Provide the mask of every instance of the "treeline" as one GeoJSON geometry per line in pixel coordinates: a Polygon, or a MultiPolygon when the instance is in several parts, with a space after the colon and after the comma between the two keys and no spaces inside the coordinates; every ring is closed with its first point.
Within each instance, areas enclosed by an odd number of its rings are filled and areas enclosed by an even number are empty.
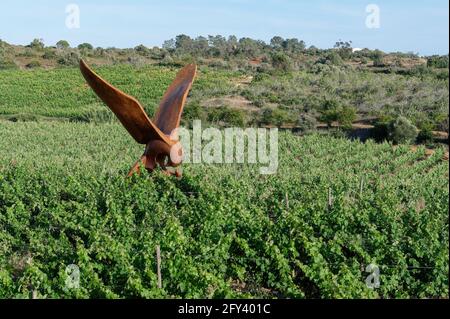
{"type": "MultiPolygon", "coordinates": [[[[32,59],[24,66],[29,68],[38,67],[43,63],[42,59],[56,62],[56,65],[67,66],[76,65],[81,57],[90,57],[102,59],[106,63],[117,63],[146,64],[155,62],[166,65],[180,65],[194,61],[200,64],[218,68],[231,69],[272,69],[285,71],[305,69],[311,67],[315,64],[341,65],[351,63],[363,67],[379,68],[378,72],[388,72],[419,73],[427,71],[415,68],[423,63],[417,54],[411,53],[393,53],[387,54],[379,50],[359,49],[354,49],[351,41],[337,41],[332,49],[320,49],[314,46],[307,46],[304,41],[296,38],[285,38],[278,36],[273,37],[269,43],[245,37],[239,39],[235,36],[226,37],[219,35],[205,37],[201,36],[193,38],[187,35],[179,35],[172,39],[165,41],[161,47],[148,47],[142,44],[133,48],[125,49],[96,47],[89,43],[84,43],[72,48],[68,41],[62,40],[51,46],[45,46],[43,39],[35,39],[28,45],[19,49],[15,48],[0,40],[0,69],[12,68],[17,65],[17,58],[22,57],[32,59]]],[[[426,57],[425,67],[444,69],[448,67],[448,55],[426,57]]]]}

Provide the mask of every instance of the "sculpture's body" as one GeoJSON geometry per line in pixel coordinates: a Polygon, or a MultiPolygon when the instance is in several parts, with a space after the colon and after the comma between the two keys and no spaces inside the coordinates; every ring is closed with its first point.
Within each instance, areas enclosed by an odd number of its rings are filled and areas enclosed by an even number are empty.
{"type": "MultiPolygon", "coordinates": [[[[196,66],[192,64],[187,66],[180,71],[175,79],[166,92],[155,115],[153,122],[148,117],[143,108],[136,99],[120,91],[108,83],[96,74],[81,59],[80,68],[82,73],[87,82],[94,91],[114,113],[123,125],[138,143],[146,145],[145,151],[143,155],[130,170],[128,177],[139,171],[141,163],[147,170],[152,171],[159,165],[167,174],[174,174],[180,178],[181,174],[178,170],[174,172],[166,169],[170,167],[176,167],[180,165],[182,161],[172,161],[170,154],[174,145],[178,143],[178,138],[172,134],[179,126],[182,112],[188,94],[196,74],[196,66]]],[[[182,152],[181,148],[177,148],[177,157],[181,158],[182,152]]]]}

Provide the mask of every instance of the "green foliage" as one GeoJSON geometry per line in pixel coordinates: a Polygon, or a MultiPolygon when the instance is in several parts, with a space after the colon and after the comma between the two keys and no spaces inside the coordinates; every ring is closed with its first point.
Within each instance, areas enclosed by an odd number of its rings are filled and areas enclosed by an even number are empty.
{"type": "Polygon", "coordinates": [[[346,106],[342,107],[337,110],[336,119],[341,126],[345,129],[349,129],[352,127],[352,123],[356,120],[356,109],[352,107],[346,106]]]}
{"type": "Polygon", "coordinates": [[[333,122],[337,122],[341,127],[345,129],[349,129],[352,127],[352,123],[356,120],[356,110],[354,107],[344,106],[340,106],[336,100],[328,99],[324,101],[322,107],[323,111],[320,117],[320,120],[326,123],[330,128],[333,122]]]}
{"type": "MultiPolygon", "coordinates": [[[[89,121],[89,116],[94,116],[96,122],[102,118],[109,121],[111,117],[105,116],[109,111],[86,84],[78,68],[62,68],[64,69],[44,70],[38,69],[32,72],[12,70],[5,70],[0,73],[0,89],[2,96],[0,103],[0,115],[32,114],[56,119],[89,121]]],[[[136,68],[129,65],[118,65],[120,66],[94,68],[98,73],[123,91],[136,97],[145,107],[147,112],[152,116],[169,84],[173,81],[177,70],[173,69],[151,66],[136,68]]],[[[221,72],[213,72],[206,70],[201,73],[194,84],[194,89],[191,94],[192,98],[198,100],[200,96],[221,94],[222,90],[225,94],[230,85],[228,80],[233,74],[221,72]]],[[[72,63],[78,66],[78,58],[75,54],[69,58],[64,59],[64,63],[72,63]]]]}
{"type": "Polygon", "coordinates": [[[429,144],[433,142],[433,138],[434,139],[432,130],[428,129],[424,129],[419,132],[417,138],[417,142],[423,144],[429,144]]]}
{"type": "Polygon", "coordinates": [[[92,50],[95,48],[89,43],[83,43],[77,46],[79,47],[76,47],[80,50],[92,50]]]}
{"type": "Polygon", "coordinates": [[[145,46],[141,44],[141,45],[135,47],[134,49],[137,53],[141,55],[146,56],[150,55],[151,51],[150,49],[145,46]]]}
{"type": "Polygon", "coordinates": [[[32,289],[41,298],[374,298],[448,298],[449,241],[448,222],[448,163],[441,160],[443,149],[424,159],[424,148],[412,153],[406,145],[394,149],[388,144],[361,143],[315,135],[300,138],[289,134],[280,133],[279,170],[275,176],[260,176],[256,165],[206,165],[184,164],[184,179],[169,178],[159,173],[124,178],[130,164],[142,154],[142,150],[119,124],[0,122],[0,280],[0,297],[5,298],[30,298],[32,289]],[[380,289],[369,289],[364,282],[369,274],[364,271],[371,262],[380,266],[380,289]],[[76,264],[80,270],[80,289],[66,289],[66,266],[76,264]],[[163,289],[157,289],[155,245],[161,246],[163,289]],[[332,207],[327,206],[329,191],[333,199],[332,207]]]}
{"type": "Polygon", "coordinates": [[[208,113],[208,121],[215,124],[222,123],[228,126],[235,127],[243,127],[246,122],[245,115],[242,111],[234,109],[229,108],[225,106],[220,107],[211,109],[208,113]]]}
{"type": "Polygon", "coordinates": [[[374,67],[383,67],[384,65],[384,54],[382,51],[378,50],[374,50],[370,55],[371,60],[372,59],[374,67]]]}
{"type": "Polygon", "coordinates": [[[334,46],[334,47],[337,51],[339,55],[343,60],[347,60],[351,58],[352,54],[352,41],[345,41],[339,40],[334,46]]]}
{"type": "Polygon", "coordinates": [[[445,69],[448,69],[449,67],[449,57],[448,55],[442,56],[434,55],[436,56],[432,56],[427,59],[427,66],[430,67],[445,69]]]}
{"type": "Polygon", "coordinates": [[[261,124],[270,125],[281,126],[290,120],[289,114],[284,110],[280,109],[278,109],[266,108],[262,110],[260,121],[261,124]]]}
{"type": "Polygon", "coordinates": [[[61,40],[56,43],[56,48],[61,49],[66,49],[70,48],[70,45],[68,41],[65,40],[61,40]]]}
{"type": "Polygon", "coordinates": [[[57,63],[63,66],[78,66],[79,64],[80,56],[78,53],[74,52],[67,52],[58,58],[57,63]]]}
{"type": "Polygon", "coordinates": [[[55,59],[57,55],[55,51],[54,50],[49,48],[50,49],[45,49],[44,55],[43,56],[42,55],[43,59],[47,60],[51,60],[55,59]]]}
{"type": "Polygon", "coordinates": [[[196,120],[205,120],[205,112],[204,110],[199,103],[193,102],[195,103],[188,103],[185,107],[183,113],[182,119],[182,123],[187,127],[190,127],[193,121],[196,120]]]}
{"type": "Polygon", "coordinates": [[[336,109],[329,109],[324,111],[323,111],[320,117],[320,120],[325,123],[326,123],[328,127],[331,127],[333,122],[337,121],[338,117],[338,114],[336,109]]]}
{"type": "Polygon", "coordinates": [[[0,70],[5,70],[16,69],[18,68],[16,64],[15,64],[13,60],[5,58],[0,55],[0,70]]]}
{"type": "Polygon", "coordinates": [[[332,65],[339,66],[343,64],[343,61],[339,53],[334,50],[330,50],[325,56],[320,58],[317,63],[332,65]]]}
{"type": "Polygon", "coordinates": [[[273,67],[277,70],[285,72],[288,72],[292,70],[292,63],[287,55],[283,53],[278,52],[273,54],[272,54],[271,58],[273,67]]]}
{"type": "Polygon", "coordinates": [[[418,135],[418,130],[409,120],[402,116],[400,116],[390,123],[388,127],[388,139],[396,144],[410,144],[415,141],[418,135]]]}
{"type": "Polygon", "coordinates": [[[42,39],[34,39],[28,46],[29,48],[37,50],[43,50],[45,46],[45,45],[42,39]]]}
{"type": "Polygon", "coordinates": [[[302,113],[299,117],[297,124],[298,128],[304,133],[308,133],[316,130],[317,122],[316,117],[312,115],[307,113],[302,113]]]}

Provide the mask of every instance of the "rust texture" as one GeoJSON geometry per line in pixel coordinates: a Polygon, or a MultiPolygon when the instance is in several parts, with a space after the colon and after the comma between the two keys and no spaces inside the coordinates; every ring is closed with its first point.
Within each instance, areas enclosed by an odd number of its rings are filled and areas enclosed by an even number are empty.
{"type": "MultiPolygon", "coordinates": [[[[89,85],[98,96],[112,111],[129,133],[138,143],[146,145],[144,153],[141,158],[137,161],[129,171],[128,176],[138,173],[142,164],[147,170],[152,171],[158,166],[161,167],[166,174],[181,177],[180,169],[175,169],[182,163],[172,161],[170,153],[173,148],[178,142],[178,137],[174,133],[179,126],[181,117],[186,99],[196,75],[197,67],[193,64],[187,65],[179,72],[174,80],[165,93],[152,121],[145,112],[143,107],[134,97],[130,96],[111,85],[94,72],[90,68],[82,59],[80,62],[80,70],[89,85]]],[[[182,153],[182,148],[175,148],[179,157],[182,153]]]]}

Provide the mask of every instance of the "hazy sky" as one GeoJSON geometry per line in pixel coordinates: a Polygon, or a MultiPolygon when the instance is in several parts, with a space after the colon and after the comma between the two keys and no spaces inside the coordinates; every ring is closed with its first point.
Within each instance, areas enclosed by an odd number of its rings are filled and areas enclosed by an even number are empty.
{"type": "Polygon", "coordinates": [[[33,1],[15,0],[0,2],[0,39],[16,44],[28,44],[33,38],[43,38],[46,45],[52,45],[61,39],[68,40],[72,46],[86,41],[96,46],[134,47],[140,43],[148,46],[161,45],[163,41],[184,33],[193,37],[219,34],[227,36],[233,34],[239,37],[249,37],[268,41],[273,36],[294,37],[304,40],[308,46],[313,45],[322,48],[331,48],[338,39],[352,40],[354,47],[378,48],[389,52],[393,51],[414,52],[424,55],[437,54],[447,54],[449,50],[449,0],[336,0],[332,1],[318,0],[172,0],[148,1],[128,0],[75,0],[69,1],[37,0],[33,1]],[[80,10],[80,28],[70,29],[66,27],[66,6],[72,3],[77,4],[80,10]],[[366,6],[370,4],[376,4],[380,9],[380,28],[366,28],[366,6]]]}

